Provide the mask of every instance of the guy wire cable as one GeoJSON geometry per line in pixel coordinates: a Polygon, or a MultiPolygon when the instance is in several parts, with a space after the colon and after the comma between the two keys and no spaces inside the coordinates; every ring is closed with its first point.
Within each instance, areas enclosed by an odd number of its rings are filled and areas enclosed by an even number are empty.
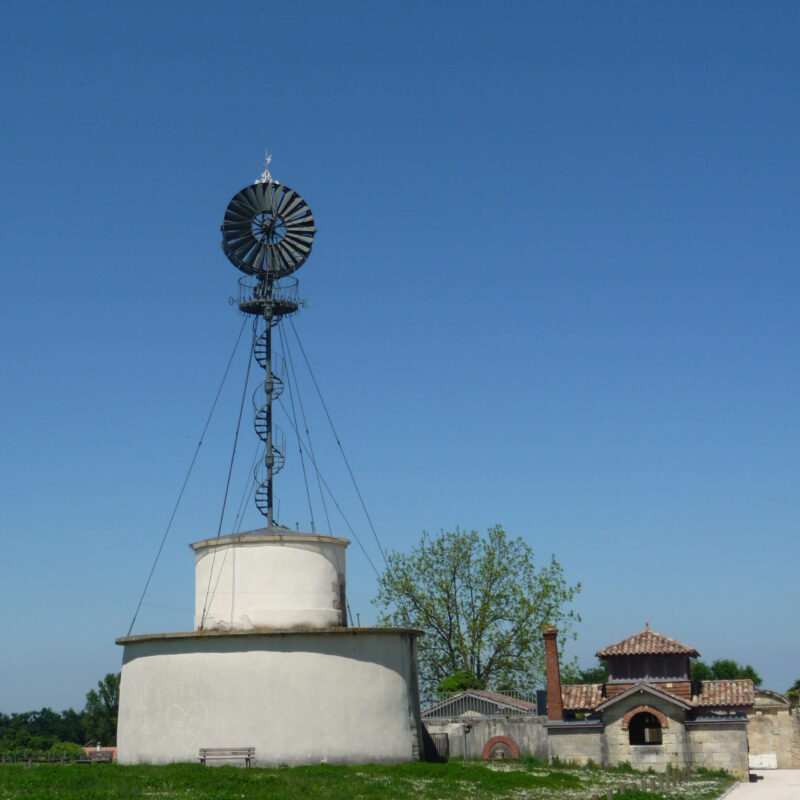
{"type": "Polygon", "coordinates": [[[289,320],[313,382],[319,396],[338,446],[355,489],[384,562],[388,563],[385,553],[379,538],[352,470],[349,463],[327,407],[316,379],[291,317],[290,316],[289,320]]]}
{"type": "MultiPolygon", "coordinates": [[[[217,540],[221,537],[221,532],[236,452],[242,417],[244,405],[247,393],[255,344],[256,338],[256,325],[254,319],[253,334],[241,402],[227,479],[218,528],[217,540]]],[[[215,546],[212,558],[211,569],[209,573],[209,578],[204,605],[199,628],[202,630],[207,610],[208,599],[216,556],[217,549],[215,546]]]]}
{"type": "MultiPolygon", "coordinates": [[[[244,508],[246,503],[250,498],[255,488],[255,485],[252,479],[252,474],[257,462],[261,456],[261,442],[259,441],[254,459],[248,471],[248,473],[251,477],[245,487],[245,491],[242,496],[238,512],[234,519],[233,530],[234,536],[240,532],[242,523],[244,518],[244,508]]],[[[215,596],[232,542],[229,541],[224,551],[220,569],[217,573],[217,577],[208,602],[212,603],[215,596]]]]}
{"type": "Polygon", "coordinates": [[[243,333],[247,319],[245,319],[240,330],[234,347],[226,367],[196,448],[165,531],[149,574],[128,630],[127,635],[130,636],[155,570],[188,482],[222,390],[243,333]]]}
{"type": "MultiPolygon", "coordinates": [[[[377,576],[380,577],[380,572],[375,565],[363,544],[341,508],[333,493],[320,470],[319,475],[322,483],[340,514],[346,526],[355,539],[367,561],[377,576]]],[[[286,415],[290,426],[292,422],[284,403],[280,397],[277,401],[286,415]]],[[[313,463],[314,459],[311,453],[306,449],[307,454],[313,463]]],[[[319,469],[315,462],[315,469],[319,469]]],[[[304,442],[302,447],[306,448],[304,442]]]]}
{"type": "MultiPolygon", "coordinates": [[[[283,319],[279,324],[279,332],[281,343],[284,353],[284,363],[288,359],[290,368],[287,372],[287,381],[293,418],[293,425],[297,438],[305,485],[311,516],[312,533],[315,531],[312,503],[307,479],[301,437],[296,415],[292,387],[293,382],[296,391],[310,451],[313,458],[313,446],[305,414],[299,385],[297,380],[287,334],[283,328],[283,319]]],[[[315,471],[327,524],[328,535],[332,537],[333,533],[324,496],[319,478],[319,474],[314,460],[312,464],[315,471]]],[[[347,618],[352,621],[353,617],[347,593],[345,580],[345,587],[343,591],[347,618]]],[[[337,569],[344,577],[345,571],[344,566],[340,560],[338,552],[334,549],[337,569]]]]}
{"type": "Polygon", "coordinates": [[[288,336],[284,331],[285,339],[284,341],[292,378],[298,391],[298,401],[300,408],[304,426],[306,438],[307,439],[313,465],[315,469],[315,473],[324,513],[326,518],[327,528],[328,532],[332,533],[332,528],[324,493],[320,479],[319,473],[316,468],[316,464],[313,444],[303,404],[295,369],[293,363],[293,359],[288,336]]]}
{"type": "MultiPolygon", "coordinates": [[[[306,470],[304,456],[302,447],[300,443],[300,434],[297,422],[294,400],[294,394],[289,373],[287,371],[286,381],[289,391],[290,404],[294,421],[294,426],[298,442],[298,447],[304,482],[310,514],[311,532],[316,534],[316,529],[310,492],[306,470]]],[[[278,327],[279,336],[284,354],[284,363],[287,358],[287,347],[282,322],[280,319],[278,327]]],[[[299,386],[296,387],[299,399],[299,386]]]]}

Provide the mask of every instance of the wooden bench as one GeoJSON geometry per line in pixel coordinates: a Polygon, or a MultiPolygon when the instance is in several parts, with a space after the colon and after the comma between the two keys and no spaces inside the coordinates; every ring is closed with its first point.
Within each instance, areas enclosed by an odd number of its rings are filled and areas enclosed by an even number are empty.
{"type": "Polygon", "coordinates": [[[251,761],[255,756],[255,747],[241,747],[237,748],[200,748],[198,759],[204,766],[207,760],[219,760],[244,759],[247,767],[251,766],[251,761]]]}
{"type": "Polygon", "coordinates": [[[103,762],[113,762],[113,751],[104,751],[90,750],[87,755],[87,758],[90,763],[103,762]]]}

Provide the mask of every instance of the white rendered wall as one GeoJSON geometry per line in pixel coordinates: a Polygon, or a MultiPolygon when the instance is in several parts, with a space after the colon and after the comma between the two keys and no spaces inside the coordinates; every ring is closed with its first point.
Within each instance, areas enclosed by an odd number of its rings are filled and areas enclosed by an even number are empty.
{"type": "Polygon", "coordinates": [[[251,630],[259,628],[284,629],[337,627],[346,624],[342,600],[345,582],[345,549],[349,542],[345,539],[312,535],[282,534],[226,536],[193,544],[196,562],[194,628],[209,630],[251,630]]]}
{"type": "Polygon", "coordinates": [[[409,761],[416,757],[419,736],[415,633],[399,630],[380,632],[357,629],[337,632],[277,634],[175,634],[158,637],[136,637],[120,640],[124,645],[118,729],[118,756],[120,763],[162,763],[197,760],[199,747],[256,747],[256,763],[266,765],[319,763],[324,761],[352,763],[409,761]]]}

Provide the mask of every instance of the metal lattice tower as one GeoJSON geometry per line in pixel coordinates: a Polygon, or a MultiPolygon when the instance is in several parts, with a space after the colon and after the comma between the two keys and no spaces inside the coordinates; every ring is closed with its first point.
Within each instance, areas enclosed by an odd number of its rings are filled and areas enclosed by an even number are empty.
{"type": "Polygon", "coordinates": [[[272,329],[283,316],[297,312],[299,306],[297,278],[288,277],[302,265],[310,253],[316,228],[311,210],[302,197],[290,188],[275,181],[268,170],[269,158],[261,179],[237,193],[227,207],[222,226],[222,247],[228,259],[246,275],[239,279],[239,310],[263,320],[263,329],[255,340],[254,358],[265,371],[265,380],[253,395],[255,431],[266,445],[264,461],[258,464],[255,473],[256,486],[255,501],[259,510],[267,519],[269,528],[274,524],[273,480],[284,464],[285,436],[273,422],[272,403],[283,392],[284,382],[272,351],[272,329]]]}

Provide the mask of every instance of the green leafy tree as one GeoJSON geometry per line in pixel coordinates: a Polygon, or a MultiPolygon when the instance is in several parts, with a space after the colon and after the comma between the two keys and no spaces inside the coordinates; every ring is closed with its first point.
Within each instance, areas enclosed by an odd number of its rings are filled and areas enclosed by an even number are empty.
{"type": "Polygon", "coordinates": [[[690,676],[692,681],[698,684],[703,681],[711,680],[715,679],[714,674],[710,666],[703,661],[695,659],[692,662],[690,670],[690,676]]]}
{"type": "Polygon", "coordinates": [[[390,553],[386,571],[381,575],[375,605],[381,610],[380,623],[424,629],[425,633],[418,645],[420,677],[423,690],[432,691],[446,678],[460,672],[470,673],[481,685],[504,688],[532,686],[541,681],[544,669],[544,651],[541,629],[546,623],[559,626],[562,642],[580,617],[569,607],[581,586],[567,584],[562,567],[553,557],[548,565],[536,569],[533,551],[521,538],[510,539],[501,526],[494,526],[482,537],[475,531],[466,532],[458,529],[435,536],[424,533],[419,544],[407,554],[390,553]]]}
{"type": "Polygon", "coordinates": [[[465,670],[460,670],[452,675],[448,676],[441,681],[437,688],[440,696],[454,692],[458,692],[470,689],[484,689],[486,684],[475,677],[475,675],[469,671],[465,670]]]}
{"type": "Polygon", "coordinates": [[[597,665],[584,669],[578,668],[576,664],[565,664],[561,670],[561,675],[562,683],[567,684],[599,684],[606,683],[608,679],[608,669],[606,663],[598,659],[597,665]]]}
{"type": "Polygon", "coordinates": [[[732,659],[718,659],[711,663],[711,668],[716,680],[730,680],[751,678],[755,686],[761,685],[762,679],[751,665],[742,666],[732,659]]]}
{"type": "Polygon", "coordinates": [[[69,709],[60,714],[48,708],[44,708],[39,711],[24,712],[7,715],[0,713],[0,750],[9,749],[46,750],[57,742],[73,742],[79,744],[85,741],[83,726],[83,715],[69,709]]]}
{"type": "Polygon", "coordinates": [[[78,760],[84,756],[84,751],[81,745],[73,742],[65,741],[55,743],[47,752],[49,756],[71,760],[78,760]]]}
{"type": "Polygon", "coordinates": [[[86,736],[84,728],[84,717],[72,709],[68,709],[61,713],[61,719],[58,731],[58,737],[61,742],[83,744],[89,737],[86,736]]]}
{"type": "Polygon", "coordinates": [[[800,678],[794,682],[794,684],[787,690],[786,694],[790,701],[791,705],[795,706],[800,704],[800,678]]]}
{"type": "Polygon", "coordinates": [[[87,699],[84,714],[84,729],[88,738],[99,742],[105,745],[116,745],[117,720],[119,705],[120,674],[108,673],[98,684],[97,690],[90,690],[87,695],[87,699]]]}
{"type": "Polygon", "coordinates": [[[751,665],[742,666],[732,659],[716,659],[710,666],[699,660],[694,660],[691,667],[691,679],[695,682],[706,680],[721,680],[752,679],[754,686],[760,686],[763,682],[761,677],[751,665]]]}
{"type": "Polygon", "coordinates": [[[38,711],[30,712],[27,716],[26,726],[31,734],[39,736],[52,737],[55,742],[59,737],[62,719],[61,715],[49,708],[45,707],[38,711]]]}

